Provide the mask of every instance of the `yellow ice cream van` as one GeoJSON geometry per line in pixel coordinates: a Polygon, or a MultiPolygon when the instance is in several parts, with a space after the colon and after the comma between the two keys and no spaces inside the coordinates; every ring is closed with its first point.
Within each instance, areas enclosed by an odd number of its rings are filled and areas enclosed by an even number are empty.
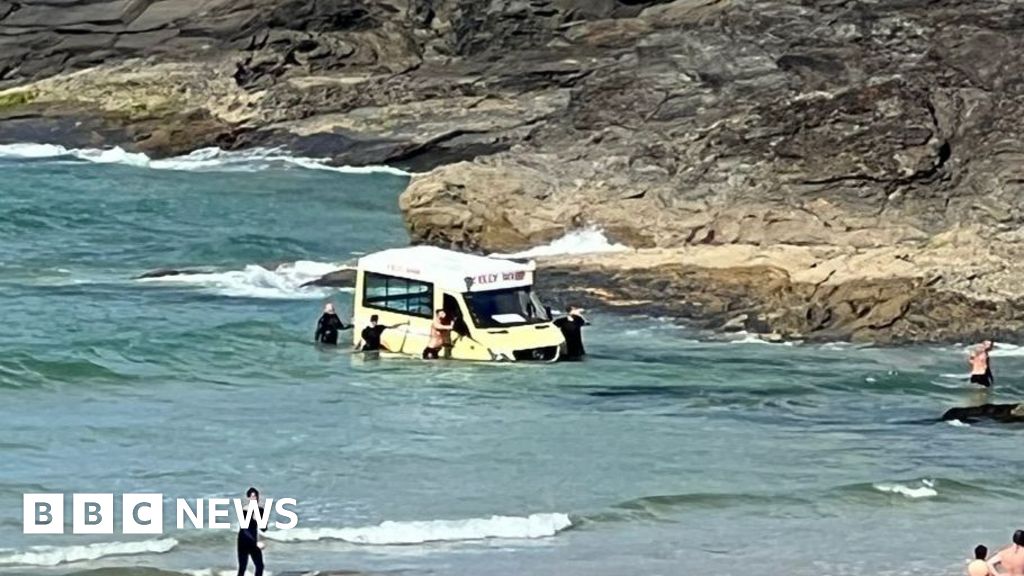
{"type": "Polygon", "coordinates": [[[440,354],[442,358],[477,361],[556,361],[565,340],[533,289],[535,264],[466,254],[429,246],[417,246],[383,251],[364,256],[358,260],[354,300],[354,342],[359,343],[361,329],[368,325],[373,314],[379,315],[379,323],[391,327],[383,332],[381,342],[386,351],[419,357],[428,344],[435,311],[444,309],[451,323],[450,336],[440,354]]]}

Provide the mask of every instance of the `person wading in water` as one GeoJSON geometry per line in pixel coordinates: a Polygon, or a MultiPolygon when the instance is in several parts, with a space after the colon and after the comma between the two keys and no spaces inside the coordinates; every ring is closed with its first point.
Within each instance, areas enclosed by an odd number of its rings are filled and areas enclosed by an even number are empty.
{"type": "Polygon", "coordinates": [[[316,342],[329,345],[337,345],[338,339],[338,331],[352,328],[352,325],[345,325],[335,311],[334,305],[330,303],[325,305],[323,313],[319,319],[314,337],[316,342]]]}
{"type": "Polygon", "coordinates": [[[566,351],[562,359],[567,360],[582,360],[586,353],[583,345],[582,336],[582,327],[589,325],[589,322],[582,315],[584,311],[581,307],[574,305],[570,305],[566,316],[555,320],[554,323],[562,331],[566,344],[566,351]]]}
{"type": "Polygon", "coordinates": [[[979,385],[986,387],[991,387],[994,383],[994,376],[991,369],[990,356],[990,352],[994,346],[992,340],[985,340],[970,353],[969,361],[971,368],[970,382],[979,385]]]}
{"type": "MultiPolygon", "coordinates": [[[[255,570],[255,576],[262,576],[264,569],[262,550],[264,544],[258,540],[258,530],[266,532],[266,528],[260,528],[257,518],[257,510],[253,509],[248,525],[239,529],[237,540],[238,576],[244,576],[248,563],[248,558],[252,558],[255,570]]],[[[246,505],[258,508],[259,516],[263,517],[263,509],[259,504],[259,491],[251,486],[246,493],[246,497],[250,502],[246,505]]]]}
{"type": "Polygon", "coordinates": [[[357,351],[370,352],[378,351],[387,349],[381,344],[381,337],[384,331],[390,329],[394,329],[408,323],[408,322],[401,323],[390,326],[386,326],[379,323],[379,317],[376,313],[370,316],[370,323],[361,332],[361,339],[356,348],[357,351]]]}
{"type": "Polygon", "coordinates": [[[422,356],[425,359],[438,359],[441,349],[450,345],[450,335],[454,324],[452,320],[448,318],[447,313],[442,309],[438,309],[435,313],[435,317],[430,329],[430,335],[427,347],[424,350],[422,356]]]}

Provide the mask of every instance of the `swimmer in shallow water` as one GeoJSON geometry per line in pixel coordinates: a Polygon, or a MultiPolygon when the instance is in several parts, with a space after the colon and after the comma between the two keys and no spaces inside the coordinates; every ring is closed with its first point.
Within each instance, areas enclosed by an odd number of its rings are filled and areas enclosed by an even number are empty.
{"type": "Polygon", "coordinates": [[[990,356],[990,352],[994,346],[992,340],[985,340],[980,344],[970,353],[969,362],[971,369],[970,382],[988,388],[994,384],[994,376],[991,369],[990,356]]]}

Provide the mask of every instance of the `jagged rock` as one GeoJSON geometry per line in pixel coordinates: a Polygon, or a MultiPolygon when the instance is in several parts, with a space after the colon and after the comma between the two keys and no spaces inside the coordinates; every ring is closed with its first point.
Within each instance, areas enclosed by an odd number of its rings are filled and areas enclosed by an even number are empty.
{"type": "Polygon", "coordinates": [[[1024,423],[1024,404],[984,404],[979,406],[961,407],[951,408],[942,415],[942,421],[950,421],[957,420],[964,423],[985,419],[989,419],[1006,423],[1024,423]]]}
{"type": "Polygon", "coordinates": [[[447,243],[468,250],[481,249],[480,238],[488,238],[486,248],[492,250],[521,246],[530,240],[549,241],[563,235],[574,220],[573,211],[580,208],[569,205],[554,205],[548,202],[553,184],[550,177],[542,170],[523,167],[517,168],[462,163],[440,168],[419,179],[401,196],[400,206],[403,211],[418,213],[420,217],[408,222],[412,236],[429,243],[447,243]],[[515,203],[494,203],[495,196],[513,198],[515,203]],[[449,233],[455,230],[462,232],[457,237],[449,233]]]}
{"type": "Polygon", "coordinates": [[[176,276],[180,275],[197,274],[202,273],[204,270],[192,269],[182,269],[162,268],[143,273],[135,277],[134,279],[151,279],[176,276]]]}
{"type": "Polygon", "coordinates": [[[328,287],[349,288],[354,287],[356,280],[356,269],[342,269],[327,274],[315,280],[303,284],[302,287],[328,287]]]}

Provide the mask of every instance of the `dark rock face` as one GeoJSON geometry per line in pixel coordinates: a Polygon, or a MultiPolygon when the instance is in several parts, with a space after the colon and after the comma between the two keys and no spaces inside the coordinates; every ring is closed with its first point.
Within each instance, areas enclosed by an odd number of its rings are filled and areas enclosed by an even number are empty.
{"type": "Polygon", "coordinates": [[[355,286],[356,278],[357,273],[355,269],[342,269],[327,274],[315,280],[303,284],[302,287],[312,287],[310,286],[325,287],[350,288],[355,286]]]}
{"type": "Polygon", "coordinates": [[[12,2],[0,0],[0,86],[9,86],[44,77],[129,58],[158,55],[165,58],[216,57],[235,50],[239,56],[236,78],[241,85],[269,84],[292,67],[313,73],[355,67],[402,68],[402,62],[388,57],[405,52],[417,65],[427,50],[448,56],[508,56],[508,51],[541,45],[561,37],[565,23],[633,15],[664,0],[559,0],[528,2],[511,1],[485,3],[463,0],[322,0],[313,3],[305,0],[255,0],[247,3],[236,0],[85,0],[12,2]]]}
{"type": "Polygon", "coordinates": [[[956,420],[967,423],[979,420],[990,419],[998,422],[1011,423],[1024,423],[1024,407],[1020,404],[985,404],[980,406],[966,407],[957,407],[950,409],[942,415],[942,421],[949,421],[956,420]]]}
{"type": "Polygon", "coordinates": [[[133,279],[152,279],[184,275],[197,274],[205,272],[204,270],[182,269],[162,268],[142,273],[133,279]]]}
{"type": "MultiPolygon", "coordinates": [[[[752,243],[845,244],[859,247],[918,241],[955,225],[979,225],[994,233],[1016,231],[1023,206],[1017,159],[1022,149],[1020,126],[1010,119],[1021,105],[1024,81],[1008,69],[1021,46],[1024,7],[1010,2],[718,2],[690,0],[650,8],[636,18],[582,23],[565,30],[565,47],[547,49],[550,58],[574,58],[577,62],[567,84],[571,95],[564,112],[538,125],[518,154],[502,157],[504,163],[537,162],[527,152],[542,154],[557,177],[551,203],[587,204],[575,215],[645,245],[672,246],[693,243],[752,243]],[[585,191],[567,184],[575,177],[587,180],[585,191]]],[[[462,195],[438,196],[430,211],[407,210],[413,229],[429,230],[431,242],[448,237],[464,246],[465,230],[449,229],[430,220],[438,204],[463,212],[462,195]]],[[[502,199],[492,218],[521,209],[524,199],[502,199]]],[[[496,238],[469,234],[482,249],[509,249],[496,238]]]]}

